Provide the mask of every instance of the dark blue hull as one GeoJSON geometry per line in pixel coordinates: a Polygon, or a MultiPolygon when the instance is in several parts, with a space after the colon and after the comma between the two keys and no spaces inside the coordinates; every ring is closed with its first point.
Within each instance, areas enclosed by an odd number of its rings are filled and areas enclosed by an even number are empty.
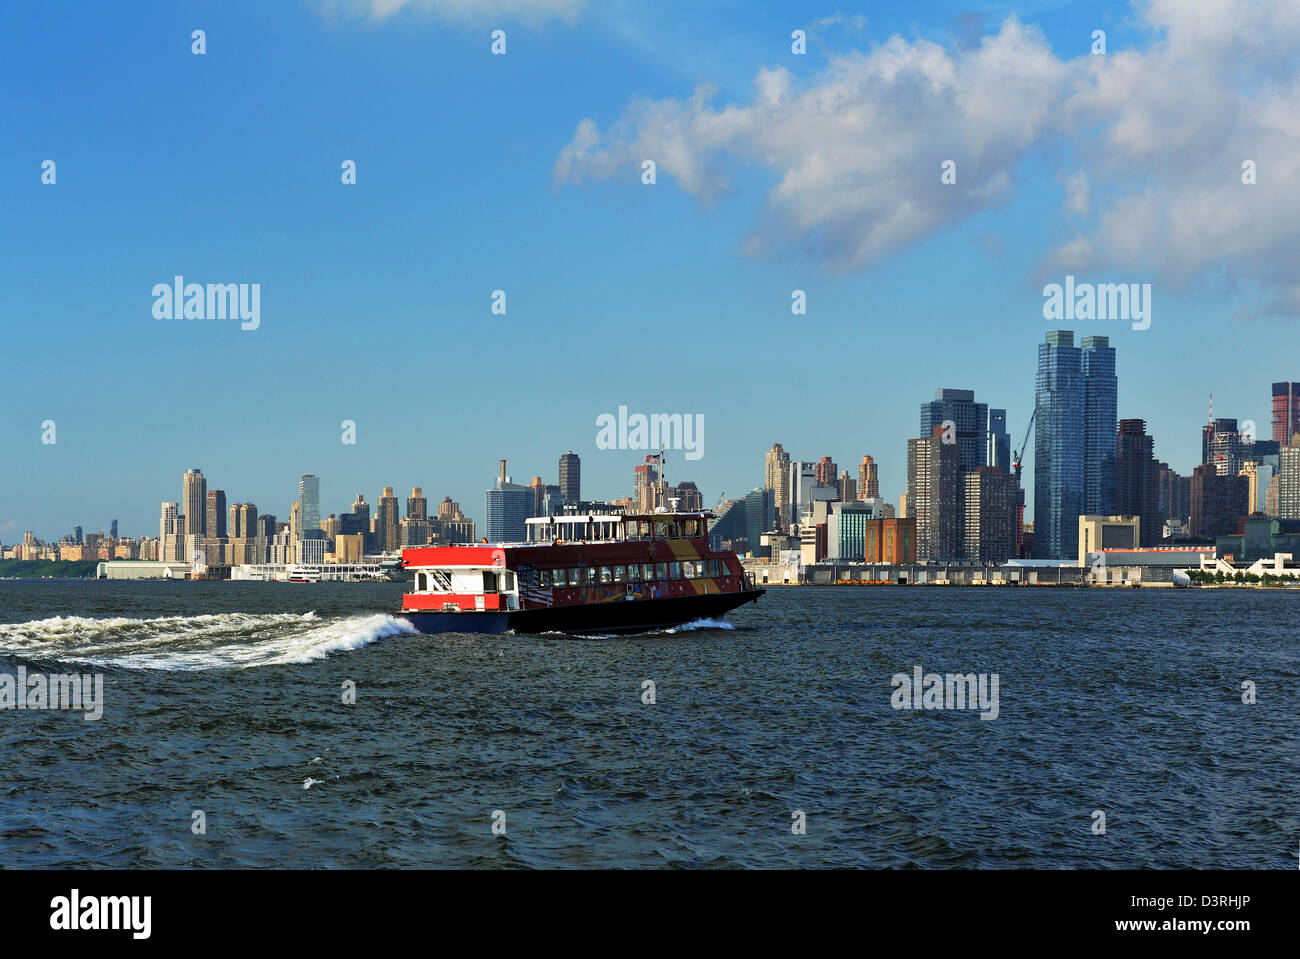
{"type": "Polygon", "coordinates": [[[397,615],[410,622],[422,633],[464,633],[501,634],[511,630],[517,633],[548,633],[557,632],[582,635],[625,634],[668,628],[697,620],[717,618],[746,603],[755,601],[765,592],[762,588],[732,593],[720,593],[630,601],[593,603],[576,606],[547,607],[505,612],[402,612],[397,615]]]}

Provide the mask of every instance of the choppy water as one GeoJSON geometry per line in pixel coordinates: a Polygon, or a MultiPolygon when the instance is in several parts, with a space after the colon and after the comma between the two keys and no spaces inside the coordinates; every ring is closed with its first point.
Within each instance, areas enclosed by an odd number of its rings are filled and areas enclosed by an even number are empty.
{"type": "Polygon", "coordinates": [[[1300,593],[1226,591],[862,588],[777,589],[719,624],[632,638],[418,636],[394,616],[400,585],[45,582],[0,582],[0,672],[103,672],[106,704],[100,721],[54,711],[0,711],[0,863],[30,867],[727,866],[750,867],[1163,867],[1294,868],[1300,829],[1300,640],[1300,593]],[[973,711],[895,711],[890,676],[918,665],[931,672],[998,673],[999,717],[985,722],[973,711]],[[807,835],[791,834],[792,810],[807,814],[807,835]],[[206,813],[207,835],[190,832],[194,810],[206,813]],[[1257,684],[1258,703],[1241,703],[1244,680],[1257,684]],[[505,813],[506,835],[491,834],[493,811],[505,813]],[[656,704],[641,702],[646,678],[656,683],[656,704]],[[1091,831],[1097,809],[1106,812],[1106,835],[1091,831]],[[342,685],[356,683],[356,704],[342,703],[342,685]]]}

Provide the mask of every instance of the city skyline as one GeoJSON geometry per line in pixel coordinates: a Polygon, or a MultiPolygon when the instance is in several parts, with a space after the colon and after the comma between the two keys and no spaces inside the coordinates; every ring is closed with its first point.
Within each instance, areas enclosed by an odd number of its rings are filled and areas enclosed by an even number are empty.
{"type": "Polygon", "coordinates": [[[11,11],[9,29],[29,39],[0,70],[22,95],[6,103],[13,138],[0,166],[7,211],[0,296],[9,316],[0,443],[11,465],[0,484],[0,541],[61,535],[70,522],[149,530],[177,463],[203,463],[241,498],[287,512],[282,478],[310,469],[337,490],[376,492],[399,475],[473,508],[502,456],[537,476],[566,448],[584,459],[584,484],[612,499],[633,494],[624,456],[596,447],[596,418],[616,408],[685,410],[709,421],[707,454],[669,479],[695,481],[709,505],[753,488],[752,456],[782,436],[793,455],[849,465],[875,455],[881,494],[892,501],[906,486],[905,441],[913,436],[917,395],[949,383],[1006,410],[1006,433],[1018,444],[1035,402],[1027,365],[1044,333],[1071,323],[1046,319],[1043,288],[1071,277],[1098,284],[1150,284],[1145,329],[1116,318],[1073,322],[1077,334],[1107,336],[1121,352],[1118,418],[1144,418],[1160,459],[1187,476],[1200,460],[1195,429],[1213,390],[1217,410],[1270,431],[1271,397],[1258,386],[1294,377],[1274,357],[1296,355],[1296,288],[1287,241],[1296,213],[1291,142],[1270,118],[1283,115],[1295,25],[1269,10],[1243,5],[1213,30],[1172,19],[1168,4],[1047,5],[1016,17],[882,3],[868,17],[809,20],[773,3],[727,12],[671,3],[645,10],[574,4],[571,17],[521,16],[494,7],[462,21],[400,5],[329,17],[310,6],[275,12],[241,1],[202,12],[203,24],[180,23],[167,5],[148,1],[123,11],[90,10],[51,33],[34,7],[11,11]],[[156,318],[150,290],[174,279],[260,285],[260,323],[156,318]],[[548,367],[552,346],[602,347],[637,338],[674,351],[671,363],[625,358],[548,367]],[[1178,135],[1150,139],[1141,120],[1171,83],[1232,94],[1189,97],[1178,135]],[[1229,54],[1240,41],[1280,54],[1244,66],[1229,54]],[[498,25],[509,34],[509,53],[493,56],[488,35],[498,25]],[[441,95],[470,86],[476,91],[473,111],[441,95]],[[940,93],[917,110],[911,96],[929,79],[940,93]],[[54,64],[62,81],[51,88],[26,82],[54,64]],[[736,139],[708,140],[728,110],[736,139]],[[169,117],[168,152],[154,151],[160,117],[169,117]],[[166,70],[171,84],[141,84],[143,71],[166,70]],[[191,30],[207,30],[206,53],[191,53],[191,30]],[[791,51],[793,29],[807,31],[806,55],[791,51]],[[658,159],[657,181],[641,181],[645,159],[658,159]],[[1108,53],[1094,54],[1096,29],[1106,31],[1108,53]],[[838,144],[828,166],[816,144],[838,144]],[[1152,210],[1187,211],[1165,224],[1152,210]],[[982,103],[1016,105],[987,117],[982,103]]]}

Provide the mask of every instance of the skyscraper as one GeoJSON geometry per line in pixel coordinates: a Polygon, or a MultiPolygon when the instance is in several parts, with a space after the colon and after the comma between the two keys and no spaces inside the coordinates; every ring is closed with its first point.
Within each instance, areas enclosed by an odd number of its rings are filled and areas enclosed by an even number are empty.
{"type": "Polygon", "coordinates": [[[864,455],[859,466],[858,481],[858,497],[863,498],[879,498],[878,467],[871,455],[864,455]]]}
{"type": "Polygon", "coordinates": [[[1272,383],[1272,439],[1282,446],[1289,445],[1295,433],[1300,433],[1300,382],[1287,381],[1272,383]]]}
{"type": "Polygon", "coordinates": [[[114,539],[118,539],[118,520],[114,518],[111,522],[110,531],[110,536],[114,539]]]}
{"type": "Polygon", "coordinates": [[[1276,518],[1286,520],[1300,520],[1300,431],[1296,432],[1289,443],[1280,449],[1280,465],[1277,477],[1277,497],[1276,518]]]}
{"type": "Polygon", "coordinates": [[[1103,515],[1139,516],[1140,545],[1146,547],[1157,545],[1162,537],[1163,518],[1160,514],[1160,478],[1156,461],[1153,456],[1153,439],[1145,433],[1145,422],[1140,419],[1119,420],[1116,448],[1116,484],[1114,514],[1103,515]]]}
{"type": "Polygon", "coordinates": [[[1012,470],[1011,453],[1011,439],[1006,429],[1006,410],[989,408],[987,416],[986,434],[987,438],[986,465],[1000,467],[1008,471],[1012,470]]]}
{"type": "Polygon", "coordinates": [[[951,559],[959,557],[962,518],[960,509],[962,476],[959,446],[942,442],[943,426],[939,424],[933,428],[931,437],[909,439],[907,443],[908,485],[907,493],[908,513],[916,522],[916,559],[951,559]]]}
{"type": "Polygon", "coordinates": [[[320,487],[319,478],[313,474],[305,474],[300,477],[299,492],[299,501],[301,505],[301,518],[303,534],[320,529],[320,487]]]}
{"type": "Polygon", "coordinates": [[[576,504],[580,501],[581,485],[580,481],[581,473],[580,458],[571,451],[567,451],[559,458],[558,473],[558,484],[560,488],[560,494],[566,503],[576,504]]]}
{"type": "MultiPolygon", "coordinates": [[[[1113,515],[1115,511],[1115,464],[1117,433],[1117,385],[1115,351],[1106,336],[1085,336],[1082,340],[1080,359],[1084,396],[1083,443],[1083,462],[1084,480],[1081,512],[1091,515],[1113,515]]],[[[1077,541],[1077,527],[1074,534],[1077,541]]]]}
{"type": "Polygon", "coordinates": [[[182,510],[186,518],[186,533],[203,535],[206,523],[206,481],[200,469],[195,468],[186,471],[183,480],[182,510]]]}
{"type": "Polygon", "coordinates": [[[940,389],[935,391],[935,400],[921,404],[920,427],[919,437],[930,438],[934,428],[942,426],[947,421],[953,422],[962,472],[968,472],[981,465],[986,465],[988,408],[987,404],[975,402],[973,390],[940,389]]]}
{"type": "Polygon", "coordinates": [[[396,551],[400,546],[400,537],[399,506],[392,487],[384,487],[376,506],[375,527],[374,531],[379,549],[384,552],[396,551]]]}
{"type": "Polygon", "coordinates": [[[847,470],[841,473],[838,482],[838,490],[840,502],[848,502],[857,499],[857,481],[852,478],[847,470]]]}
{"type": "Polygon", "coordinates": [[[815,466],[815,473],[816,485],[826,487],[833,487],[837,485],[838,465],[828,456],[823,456],[815,466]]]}
{"type": "Polygon", "coordinates": [[[1018,481],[1005,467],[982,466],[962,475],[962,506],[964,521],[962,532],[961,552],[964,557],[984,563],[1001,564],[1014,557],[1018,551],[1017,533],[1018,481]]]}
{"type": "Polygon", "coordinates": [[[1048,331],[1044,343],[1039,344],[1036,382],[1034,516],[1034,554],[1036,558],[1069,559],[1077,556],[1078,519],[1083,501],[1084,473],[1084,391],[1079,348],[1074,346],[1073,331],[1048,331]]]}
{"type": "Polygon", "coordinates": [[[790,501],[789,479],[790,459],[780,443],[775,443],[765,456],[765,489],[773,490],[773,498],[777,529],[787,530],[790,501]]]}
{"type": "Polygon", "coordinates": [[[1239,520],[1248,514],[1248,483],[1245,476],[1220,476],[1213,464],[1207,463],[1199,466],[1194,470],[1191,480],[1191,531],[1194,536],[1206,539],[1237,534],[1239,520]]]}
{"type": "Polygon", "coordinates": [[[223,490],[212,490],[207,492],[206,517],[204,535],[208,538],[222,538],[227,536],[227,512],[226,495],[223,490]]]}
{"type": "Polygon", "coordinates": [[[424,521],[428,519],[427,498],[422,495],[422,487],[413,487],[407,500],[406,513],[407,518],[414,520],[424,521]]]}
{"type": "Polygon", "coordinates": [[[485,492],[485,537],[491,542],[523,542],[526,538],[526,520],[528,516],[531,494],[527,487],[511,483],[506,471],[506,462],[503,458],[500,462],[499,476],[493,487],[485,492]]]}

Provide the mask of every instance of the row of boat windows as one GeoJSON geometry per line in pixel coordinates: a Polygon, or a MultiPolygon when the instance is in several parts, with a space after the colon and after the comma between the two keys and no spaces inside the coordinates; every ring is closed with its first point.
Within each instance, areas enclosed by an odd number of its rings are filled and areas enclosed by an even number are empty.
{"type": "Polygon", "coordinates": [[[621,522],[609,521],[540,523],[530,524],[528,528],[528,540],[536,542],[559,541],[565,542],[618,540],[637,541],[656,539],[700,538],[708,533],[703,519],[689,518],[678,520],[629,520],[621,522]]]}
{"type": "Polygon", "coordinates": [[[664,580],[675,580],[725,576],[731,573],[721,559],[580,567],[538,571],[539,585],[543,588],[562,588],[602,584],[650,582],[664,580]]]}

